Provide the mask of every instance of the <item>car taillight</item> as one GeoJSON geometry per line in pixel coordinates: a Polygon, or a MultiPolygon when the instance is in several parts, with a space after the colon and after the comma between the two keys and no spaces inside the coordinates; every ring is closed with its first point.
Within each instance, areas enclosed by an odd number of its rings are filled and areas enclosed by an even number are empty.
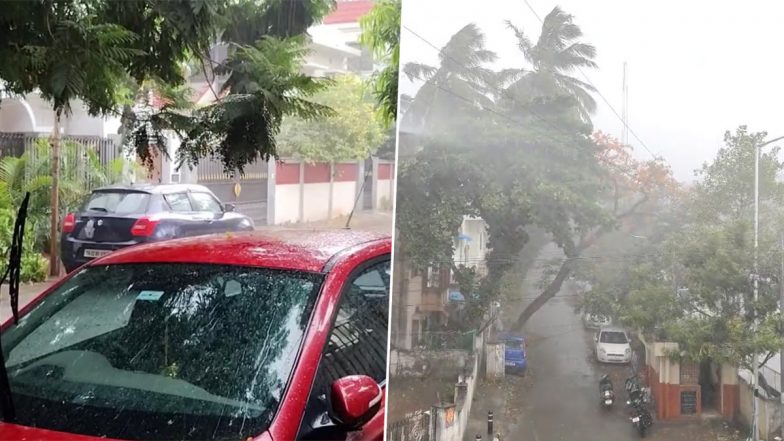
{"type": "Polygon", "coordinates": [[[76,219],[74,213],[70,213],[65,216],[65,217],[63,221],[62,228],[62,232],[65,233],[70,233],[75,229],[76,219]]]}
{"type": "Polygon", "coordinates": [[[142,217],[135,222],[131,228],[131,235],[138,237],[147,237],[151,236],[154,232],[159,220],[146,217],[142,217]]]}

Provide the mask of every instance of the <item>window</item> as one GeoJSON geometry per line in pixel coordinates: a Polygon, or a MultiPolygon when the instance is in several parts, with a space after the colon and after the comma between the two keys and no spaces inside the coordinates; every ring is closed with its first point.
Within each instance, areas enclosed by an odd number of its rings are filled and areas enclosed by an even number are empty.
{"type": "Polygon", "coordinates": [[[190,200],[186,193],[174,193],[170,194],[164,195],[164,198],[170,207],[172,211],[177,212],[189,212],[193,211],[190,200]]]}
{"type": "Polygon", "coordinates": [[[150,194],[141,192],[117,191],[97,191],[92,193],[84,206],[83,211],[91,211],[109,214],[136,214],[145,213],[150,199],[150,194]]]}
{"type": "Polygon", "coordinates": [[[628,343],[628,341],[625,332],[613,331],[607,331],[601,333],[600,340],[601,343],[618,344],[624,344],[628,343]]]}
{"type": "Polygon", "coordinates": [[[62,285],[1,336],[19,424],[98,437],[134,440],[165,439],[195,440],[212,439],[242,439],[266,430],[279,404],[295,361],[322,279],[321,275],[235,266],[196,264],[107,265],[87,268],[62,285]]]}
{"type": "Polygon", "coordinates": [[[432,267],[428,267],[426,274],[426,287],[431,288],[440,286],[439,280],[440,274],[440,269],[432,267]]]}
{"type": "Polygon", "coordinates": [[[297,439],[324,439],[324,430],[333,427],[328,414],[327,392],[333,382],[345,376],[361,374],[369,376],[380,383],[386,381],[386,366],[388,327],[388,301],[390,289],[390,262],[386,260],[366,268],[354,276],[342,293],[341,302],[333,328],[325,348],[308,404],[297,439]]]}
{"type": "Polygon", "coordinates": [[[223,210],[219,202],[211,195],[207,193],[195,192],[190,194],[191,198],[191,202],[193,206],[195,211],[204,212],[218,213],[222,213],[223,210]]]}

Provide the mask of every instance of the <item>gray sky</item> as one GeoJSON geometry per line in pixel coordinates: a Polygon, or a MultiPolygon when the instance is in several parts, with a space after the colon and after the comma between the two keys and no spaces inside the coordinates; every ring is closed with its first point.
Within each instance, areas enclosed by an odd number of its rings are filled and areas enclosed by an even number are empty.
{"type": "MultiPolygon", "coordinates": [[[[556,5],[572,15],[585,34],[583,40],[597,47],[599,70],[583,70],[617,111],[621,112],[623,61],[627,62],[629,93],[629,125],[654,153],[662,155],[670,164],[679,180],[694,180],[693,170],[713,157],[722,144],[724,132],[745,123],[751,131],[767,130],[771,137],[784,135],[784,53],[781,49],[784,2],[754,0],[743,2],[663,0],[652,2],[609,0],[527,0],[542,18],[556,5]]],[[[458,30],[472,21],[486,34],[487,47],[500,55],[495,67],[519,67],[524,65],[513,35],[503,24],[507,18],[520,27],[535,41],[542,27],[523,0],[403,0],[401,64],[414,61],[434,65],[438,64],[437,51],[404,29],[409,28],[440,48],[458,30]]],[[[600,107],[593,119],[595,128],[620,137],[622,124],[600,97],[595,96],[600,107]]],[[[630,133],[629,138],[639,158],[651,157],[630,133]]],[[[401,78],[401,93],[413,94],[418,86],[401,78]]]]}

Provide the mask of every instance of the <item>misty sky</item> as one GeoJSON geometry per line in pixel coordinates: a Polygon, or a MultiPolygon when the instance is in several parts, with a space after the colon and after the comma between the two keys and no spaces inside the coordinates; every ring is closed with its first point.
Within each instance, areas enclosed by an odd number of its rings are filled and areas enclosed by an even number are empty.
{"type": "MultiPolygon", "coordinates": [[[[712,158],[722,143],[724,131],[745,123],[752,131],[765,130],[773,137],[784,135],[784,35],[780,29],[784,17],[784,3],[756,0],[744,2],[688,1],[661,0],[656,2],[608,0],[527,0],[542,18],[556,5],[573,15],[585,34],[583,41],[597,46],[599,70],[583,70],[620,114],[622,106],[622,64],[627,61],[629,92],[629,125],[653,152],[663,156],[671,165],[678,180],[694,180],[693,170],[712,158]]],[[[403,0],[401,64],[414,61],[434,65],[438,64],[437,51],[410,33],[407,27],[441,48],[454,33],[468,23],[475,23],[485,32],[488,48],[500,55],[495,67],[521,67],[523,62],[512,33],[505,27],[504,20],[508,19],[521,28],[535,41],[542,26],[522,0],[403,0]]],[[[597,94],[598,111],[593,119],[595,128],[620,137],[622,124],[597,94]]],[[[639,158],[651,157],[630,133],[629,138],[639,158]]],[[[401,93],[413,94],[418,86],[401,77],[401,93]]]]}

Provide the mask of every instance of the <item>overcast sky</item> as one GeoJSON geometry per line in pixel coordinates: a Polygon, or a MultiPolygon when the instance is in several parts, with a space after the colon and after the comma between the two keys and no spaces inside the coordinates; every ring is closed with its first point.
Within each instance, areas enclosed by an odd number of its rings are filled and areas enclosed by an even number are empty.
{"type": "MultiPolygon", "coordinates": [[[[742,2],[663,0],[652,2],[609,0],[527,0],[542,18],[557,5],[572,15],[585,34],[583,40],[597,47],[599,69],[583,70],[616,110],[622,113],[622,62],[627,61],[629,93],[629,125],[653,152],[662,156],[671,164],[678,180],[694,180],[693,170],[712,159],[722,143],[724,132],[745,123],[752,131],[767,130],[771,137],[784,135],[784,34],[781,29],[784,18],[784,2],[754,0],[742,2]]],[[[488,47],[500,56],[495,67],[520,67],[523,63],[513,35],[503,24],[507,18],[520,27],[535,41],[542,26],[522,0],[403,0],[401,64],[414,61],[434,65],[438,64],[437,51],[408,31],[406,26],[440,48],[457,31],[468,23],[475,23],[485,32],[488,47]]],[[[599,109],[593,120],[596,128],[620,137],[622,124],[600,97],[596,96],[599,109]]],[[[639,158],[651,157],[630,133],[629,138],[639,158]]],[[[401,77],[401,93],[413,94],[418,86],[401,77]]]]}

